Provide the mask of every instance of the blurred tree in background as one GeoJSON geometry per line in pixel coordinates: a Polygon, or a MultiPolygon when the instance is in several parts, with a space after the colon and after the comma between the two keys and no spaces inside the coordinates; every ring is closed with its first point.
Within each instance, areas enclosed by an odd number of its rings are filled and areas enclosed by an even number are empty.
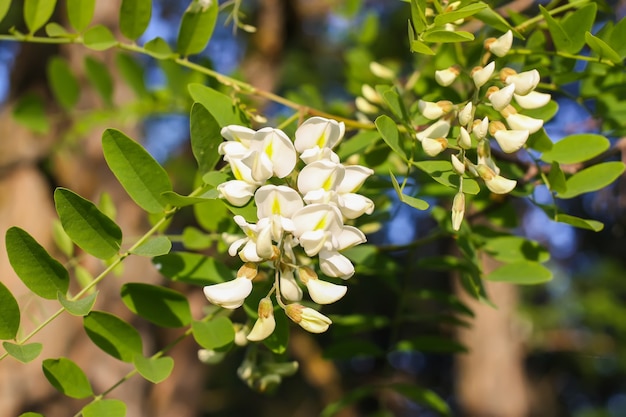
{"type": "Polygon", "coordinates": [[[624,146],[626,98],[626,5],[619,1],[543,1],[347,0],[341,1],[249,0],[171,2],[160,0],[0,0],[0,228],[6,237],[0,244],[0,407],[7,416],[433,416],[626,416],[624,240],[624,146]],[[296,223],[295,230],[272,223],[271,252],[262,252],[263,188],[288,185],[304,208],[334,206],[313,231],[334,235],[330,222],[353,237],[364,232],[368,242],[346,248],[327,236],[314,251],[300,232],[305,214],[285,215],[283,193],[275,197],[271,212],[296,223]],[[278,174],[290,158],[279,139],[256,150],[245,128],[280,127],[302,156],[291,174],[278,174]],[[216,294],[225,282],[248,282],[253,268],[254,287],[230,305],[216,294]],[[360,190],[341,188],[345,170],[358,166],[367,178],[360,190]],[[315,138],[317,162],[306,161],[300,144],[321,124],[327,128],[315,138]],[[276,322],[269,337],[257,342],[250,329],[263,318],[276,322]],[[305,180],[321,184],[322,200],[307,194],[303,172],[315,172],[305,180]],[[238,203],[230,181],[252,192],[238,203]],[[245,233],[255,252],[231,245],[245,233]],[[306,308],[305,319],[292,315],[294,304],[306,308]],[[262,312],[264,298],[273,307],[262,312]]]}

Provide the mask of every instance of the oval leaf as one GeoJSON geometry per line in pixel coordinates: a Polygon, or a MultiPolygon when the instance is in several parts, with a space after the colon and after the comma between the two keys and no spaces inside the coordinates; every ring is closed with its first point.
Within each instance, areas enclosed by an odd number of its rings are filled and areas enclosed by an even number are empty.
{"type": "Polygon", "coordinates": [[[174,281],[184,282],[196,285],[204,286],[229,280],[233,278],[233,271],[225,265],[214,258],[199,254],[183,252],[176,252],[157,257],[153,259],[153,263],[162,275],[174,281]]]}
{"type": "Polygon", "coordinates": [[[82,323],[87,334],[92,341],[96,345],[105,352],[114,357],[125,362],[132,362],[134,355],[142,355],[142,340],[137,330],[125,321],[114,315],[109,313],[98,311],[93,311],[85,317],[82,323]]]}
{"type": "Polygon", "coordinates": [[[565,223],[575,227],[584,229],[591,230],[598,232],[604,228],[604,224],[598,221],[594,220],[585,219],[569,215],[563,214],[557,214],[555,220],[561,223],[565,223]]]}
{"type": "MultiPolygon", "coordinates": [[[[416,167],[428,174],[432,178],[439,183],[446,186],[457,189],[459,188],[459,175],[454,170],[451,162],[447,160],[426,160],[413,163],[416,167]]],[[[476,195],[480,191],[480,187],[474,179],[463,177],[463,192],[466,194],[476,195]]]]}
{"type": "Polygon", "coordinates": [[[235,332],[232,322],[226,317],[221,316],[214,319],[209,322],[194,321],[192,324],[193,337],[199,345],[206,349],[213,350],[226,350],[234,342],[235,332]]]}
{"type": "Polygon", "coordinates": [[[170,252],[172,245],[171,241],[165,236],[158,236],[149,239],[145,242],[136,248],[131,250],[130,252],[136,255],[143,256],[152,257],[164,255],[170,252]]]}
{"type": "Polygon", "coordinates": [[[180,25],[177,42],[177,50],[181,56],[186,56],[202,52],[208,43],[212,35],[217,20],[218,8],[218,0],[203,1],[197,0],[192,0],[192,2],[184,14],[180,25]]]}
{"type": "Polygon", "coordinates": [[[108,259],[117,254],[121,246],[122,236],[121,229],[107,216],[102,213],[94,204],[71,191],[63,188],[57,188],[54,193],[55,206],[63,227],[70,238],[80,247],[92,255],[101,259],[108,259]]]}
{"type": "Polygon", "coordinates": [[[42,350],[44,346],[40,343],[33,343],[21,345],[5,341],[3,342],[3,346],[9,355],[21,362],[26,363],[30,362],[38,357],[42,350]]]}
{"type": "Polygon", "coordinates": [[[565,164],[571,164],[583,162],[591,159],[605,151],[610,147],[610,143],[608,139],[603,136],[595,134],[576,134],[568,136],[553,144],[552,149],[543,153],[541,159],[546,162],[556,161],[565,164]]]}
{"type": "Polygon", "coordinates": [[[98,51],[102,51],[110,48],[116,45],[117,41],[111,32],[108,28],[102,25],[97,25],[92,27],[85,32],[83,36],[84,41],[84,45],[89,48],[98,51]]]}
{"type": "Polygon", "coordinates": [[[107,105],[112,105],[113,83],[112,78],[106,65],[93,57],[87,56],[85,59],[85,65],[86,75],[91,84],[93,85],[98,93],[107,105]]]}
{"type": "Polygon", "coordinates": [[[147,28],[150,21],[152,9],[152,0],[122,0],[119,18],[120,30],[124,36],[132,40],[138,39],[144,32],[147,28]]]}
{"type": "Polygon", "coordinates": [[[145,43],[144,48],[150,56],[159,59],[165,59],[173,56],[174,54],[169,45],[162,37],[157,37],[145,43]]]}
{"type": "Polygon", "coordinates": [[[190,118],[190,129],[192,152],[198,164],[200,175],[204,174],[212,170],[222,156],[218,153],[218,145],[223,142],[220,125],[210,112],[201,103],[194,103],[192,107],[190,118]]]}
{"type": "Polygon", "coordinates": [[[24,0],[24,20],[29,30],[30,35],[34,33],[44,25],[49,20],[53,13],[56,5],[56,0],[24,0]]]}
{"type": "Polygon", "coordinates": [[[552,272],[538,262],[528,261],[519,261],[513,263],[507,264],[500,267],[493,271],[484,278],[491,281],[506,282],[525,285],[543,283],[552,280],[552,272]]]}
{"type": "Polygon", "coordinates": [[[609,185],[621,175],[624,171],[624,163],[615,161],[598,164],[585,169],[573,175],[567,179],[566,184],[567,189],[566,192],[557,194],[558,198],[566,199],[575,197],[579,195],[601,189],[609,185]]]}
{"type": "Polygon", "coordinates": [[[164,211],[166,204],[160,193],[173,190],[167,173],[159,163],[140,145],[118,130],[108,128],[103,134],[102,141],[105,160],[116,177],[133,200],[142,208],[148,212],[155,213],[164,211]]]}
{"type": "Polygon", "coordinates": [[[425,32],[423,36],[423,40],[427,42],[445,43],[456,42],[462,42],[474,40],[474,35],[469,32],[463,31],[451,31],[440,29],[442,30],[434,30],[425,32]]]}
{"type": "Polygon", "coordinates": [[[111,399],[103,399],[89,404],[82,409],[82,417],[126,417],[126,407],[125,403],[119,400],[111,399]]]}
{"type": "Polygon", "coordinates": [[[170,327],[174,328],[188,325],[192,319],[188,300],[184,295],[176,291],[163,287],[139,283],[127,283],[121,287],[121,296],[124,303],[132,312],[162,327],[170,327]]]}
{"type": "Polygon", "coordinates": [[[81,32],[87,28],[93,17],[95,9],[95,0],[66,0],[67,11],[70,24],[76,31],[81,32]]]}
{"type": "Polygon", "coordinates": [[[95,303],[98,292],[96,291],[81,299],[73,301],[67,299],[64,295],[59,292],[57,295],[57,297],[61,305],[71,314],[77,316],[83,316],[88,315],[95,303]]]}
{"type": "Polygon", "coordinates": [[[48,60],[47,74],[50,86],[56,99],[66,111],[70,111],[75,107],[80,95],[80,87],[78,82],[71,71],[69,66],[66,60],[58,56],[48,60]]]}
{"type": "Polygon", "coordinates": [[[19,328],[20,322],[20,312],[18,303],[8,288],[0,282],[0,339],[6,340],[7,339],[14,339],[19,328]]]}
{"type": "Polygon", "coordinates": [[[174,361],[172,357],[150,358],[145,358],[142,356],[136,355],[133,362],[138,372],[147,380],[153,383],[157,384],[168,378],[172,371],[174,366],[174,361]]]}
{"type": "Polygon", "coordinates": [[[132,89],[138,97],[145,97],[149,95],[144,78],[144,70],[141,64],[136,59],[129,55],[124,53],[118,53],[115,58],[115,62],[121,76],[132,89]]]}
{"type": "Polygon", "coordinates": [[[63,357],[58,359],[47,359],[43,361],[42,366],[44,374],[50,383],[59,391],[65,395],[74,398],[85,398],[93,395],[93,390],[86,376],[80,367],[69,359],[63,357]]]}
{"type": "Polygon", "coordinates": [[[517,236],[502,236],[489,238],[484,246],[484,250],[490,254],[495,259],[504,262],[514,262],[526,260],[541,262],[545,262],[549,260],[550,256],[549,252],[537,242],[517,236]]]}
{"type": "Polygon", "coordinates": [[[203,105],[217,121],[221,127],[232,124],[246,125],[246,124],[240,113],[238,108],[233,103],[232,99],[226,95],[202,84],[194,83],[188,84],[188,90],[194,101],[203,105]]]}
{"type": "Polygon", "coordinates": [[[381,115],[376,119],[375,124],[377,129],[383,138],[385,142],[395,153],[399,155],[406,160],[406,153],[402,148],[400,142],[399,136],[399,132],[396,124],[391,118],[385,115],[381,115]]]}
{"type": "Polygon", "coordinates": [[[2,21],[7,14],[9,10],[11,4],[11,0],[0,0],[0,22],[2,21]]]}
{"type": "Polygon", "coordinates": [[[34,293],[43,298],[50,299],[55,299],[58,291],[65,294],[69,286],[69,275],[66,269],[57,261],[50,256],[44,248],[35,241],[28,233],[21,229],[16,227],[11,227],[6,234],[6,245],[9,261],[18,276],[27,287],[34,293]]]}

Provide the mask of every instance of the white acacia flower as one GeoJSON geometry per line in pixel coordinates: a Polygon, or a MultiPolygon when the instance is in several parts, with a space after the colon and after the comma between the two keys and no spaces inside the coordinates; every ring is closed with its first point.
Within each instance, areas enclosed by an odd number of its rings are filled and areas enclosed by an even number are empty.
{"type": "Polygon", "coordinates": [[[501,89],[497,89],[497,87],[491,87],[496,90],[490,93],[488,91],[487,96],[491,103],[494,109],[499,111],[505,108],[512,100],[515,88],[515,85],[511,84],[501,89]]]}
{"type": "Polygon", "coordinates": [[[318,160],[305,166],[298,175],[297,184],[298,189],[304,197],[305,201],[307,200],[307,193],[318,190],[331,191],[335,191],[337,187],[342,181],[345,175],[345,168],[342,164],[327,160],[318,160]]]}
{"type": "Polygon", "coordinates": [[[421,142],[425,138],[429,138],[434,139],[442,137],[447,137],[450,129],[450,123],[444,120],[439,120],[428,127],[424,130],[416,134],[416,138],[421,142]]]}
{"type": "Polygon", "coordinates": [[[219,145],[225,145],[231,142],[241,143],[246,149],[249,148],[251,140],[256,132],[252,129],[243,126],[237,125],[229,125],[222,128],[220,134],[228,141],[219,145]]]}
{"type": "Polygon", "coordinates": [[[206,286],[203,289],[205,296],[211,303],[227,309],[235,309],[241,306],[246,298],[252,291],[252,281],[246,277],[238,277],[233,280],[217,284],[206,286]]]}
{"type": "Polygon", "coordinates": [[[317,255],[321,249],[333,250],[338,245],[337,240],[343,229],[343,223],[341,217],[341,213],[338,208],[329,204],[312,204],[306,206],[298,211],[292,218],[295,227],[293,233],[298,238],[300,245],[304,248],[305,252],[308,256],[312,256],[317,255]]]}
{"type": "Polygon", "coordinates": [[[431,120],[435,120],[438,119],[453,109],[453,104],[449,101],[443,100],[436,102],[429,102],[422,100],[418,100],[418,107],[423,116],[431,120]]]}
{"type": "Polygon", "coordinates": [[[257,244],[259,229],[255,224],[249,224],[240,214],[233,217],[235,221],[243,231],[247,237],[239,239],[231,244],[228,251],[230,256],[235,256],[238,252],[241,259],[245,262],[260,262],[264,259],[258,255],[257,244]]]}
{"type": "Polygon", "coordinates": [[[485,46],[490,52],[499,57],[502,57],[506,55],[510,49],[512,45],[513,39],[512,31],[508,30],[505,34],[497,38],[490,38],[485,41],[485,46]]]}
{"type": "Polygon", "coordinates": [[[256,224],[260,228],[268,228],[270,234],[271,240],[278,242],[282,236],[283,231],[291,232],[294,227],[291,217],[304,206],[302,199],[296,190],[286,186],[278,186],[269,184],[259,188],[255,194],[255,202],[257,206],[257,216],[260,221],[256,224]]]}
{"type": "Polygon", "coordinates": [[[300,153],[316,148],[320,149],[327,148],[332,149],[338,144],[343,137],[345,132],[345,126],[343,122],[338,122],[334,120],[321,117],[311,117],[299,126],[295,133],[295,142],[294,140],[295,149],[300,153]]]}
{"type": "Polygon", "coordinates": [[[455,154],[451,154],[451,161],[455,172],[460,175],[463,175],[465,171],[465,164],[459,160],[459,159],[455,154]]]}
{"type": "Polygon", "coordinates": [[[540,80],[540,74],[536,69],[532,69],[534,70],[526,71],[521,73],[509,75],[503,80],[507,84],[515,84],[515,94],[524,96],[534,90],[538,84],[540,80]]]}
{"type": "Polygon", "coordinates": [[[286,268],[281,270],[279,279],[280,293],[286,300],[291,301],[297,301],[301,300],[303,295],[302,290],[294,278],[294,274],[292,268],[286,268]]]}
{"type": "Polygon", "coordinates": [[[479,174],[484,181],[490,191],[496,194],[506,194],[510,192],[514,189],[516,185],[516,181],[508,179],[496,174],[492,169],[485,165],[480,164],[476,167],[479,174]]]}
{"type": "Polygon", "coordinates": [[[330,250],[322,249],[319,253],[319,263],[321,271],[328,276],[345,279],[348,279],[353,276],[355,271],[354,266],[350,260],[336,250],[330,250]]]}
{"type": "Polygon", "coordinates": [[[510,128],[514,130],[527,130],[531,134],[536,132],[542,128],[543,124],[543,120],[530,117],[522,114],[514,113],[509,113],[508,116],[505,116],[505,119],[510,128]]]}
{"type": "Polygon", "coordinates": [[[367,100],[372,103],[378,104],[382,104],[384,102],[381,96],[373,87],[368,84],[363,84],[361,88],[361,93],[363,97],[367,100]]]}
{"type": "Polygon", "coordinates": [[[465,196],[461,191],[454,196],[451,213],[452,224],[453,230],[457,231],[459,230],[464,217],[465,209],[465,196]]]}
{"type": "Polygon", "coordinates": [[[508,153],[512,153],[518,150],[523,147],[527,140],[529,136],[529,130],[497,130],[493,135],[503,152],[508,153]]]}
{"type": "Polygon", "coordinates": [[[231,180],[216,186],[220,196],[228,201],[231,205],[240,207],[243,206],[249,202],[258,186],[253,183],[249,183],[241,180],[231,180]]]}
{"type": "Polygon", "coordinates": [[[464,149],[470,149],[472,145],[471,138],[465,127],[460,127],[459,132],[459,137],[457,138],[457,142],[460,147],[464,149]]]}
{"type": "Polygon", "coordinates": [[[261,129],[255,133],[250,143],[250,149],[255,151],[253,166],[258,168],[252,168],[253,174],[258,172],[263,174],[254,180],[263,181],[267,180],[266,175],[268,165],[272,174],[279,178],[283,178],[290,174],[295,166],[297,157],[295,149],[293,144],[289,138],[282,130],[267,127],[261,129]]]}
{"type": "Polygon", "coordinates": [[[551,99],[551,95],[546,93],[541,93],[536,91],[532,91],[527,94],[522,96],[523,95],[514,94],[515,101],[518,103],[521,108],[526,109],[533,109],[542,107],[548,104],[551,99]]]}
{"type": "Polygon", "coordinates": [[[424,152],[428,155],[432,157],[436,156],[445,150],[448,146],[448,142],[446,138],[440,137],[442,138],[431,139],[433,138],[423,138],[421,142],[424,152]]]}
{"type": "Polygon", "coordinates": [[[492,75],[495,69],[495,63],[496,62],[492,61],[484,67],[476,67],[471,71],[471,76],[477,88],[479,88],[488,82],[492,75]]]}
{"type": "Polygon", "coordinates": [[[332,322],[330,319],[321,313],[308,307],[305,307],[299,304],[288,304],[285,309],[285,312],[290,319],[299,325],[304,329],[312,333],[322,333],[326,331],[332,322]]]}
{"type": "Polygon", "coordinates": [[[448,86],[452,84],[460,73],[458,67],[454,66],[441,70],[435,71],[435,79],[438,84],[442,86],[448,86]]]}
{"type": "Polygon", "coordinates": [[[347,293],[347,287],[342,285],[337,285],[326,281],[320,280],[315,272],[310,267],[302,267],[298,270],[300,279],[306,286],[312,300],[318,304],[330,304],[335,302],[342,298],[347,293]]]}
{"type": "Polygon", "coordinates": [[[477,138],[481,139],[485,138],[488,132],[489,121],[488,117],[485,116],[482,120],[475,120],[472,127],[472,131],[477,138]]]}
{"type": "Polygon", "coordinates": [[[458,114],[458,119],[461,126],[467,126],[473,119],[473,106],[471,101],[470,100],[458,114]]]}
{"type": "Polygon", "coordinates": [[[273,304],[270,298],[266,297],[261,299],[258,306],[258,318],[249,334],[247,336],[248,341],[260,341],[265,339],[271,335],[275,329],[276,324],[273,312],[273,304]]]}

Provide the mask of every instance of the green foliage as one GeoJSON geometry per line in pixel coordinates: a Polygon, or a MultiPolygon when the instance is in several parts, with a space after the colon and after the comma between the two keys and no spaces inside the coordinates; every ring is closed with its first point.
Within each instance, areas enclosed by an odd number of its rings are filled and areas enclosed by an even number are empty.
{"type": "Polygon", "coordinates": [[[10,8],[11,4],[11,0],[0,0],[0,22],[4,19],[8,12],[10,8]]]}
{"type": "Polygon", "coordinates": [[[537,262],[526,260],[520,260],[499,267],[487,275],[485,279],[492,281],[507,282],[523,285],[544,283],[552,279],[553,275],[549,269],[537,262]]]}
{"type": "Polygon", "coordinates": [[[13,227],[7,230],[5,238],[6,245],[9,261],[18,276],[27,287],[35,294],[43,298],[50,299],[56,299],[58,291],[65,294],[69,287],[69,275],[66,269],[59,262],[52,258],[44,248],[32,237],[25,231],[17,227],[13,227]]]}
{"type": "Polygon", "coordinates": [[[132,312],[162,327],[182,327],[191,323],[191,314],[189,304],[186,297],[182,294],[176,291],[158,286],[138,283],[127,283],[122,286],[121,291],[121,296],[123,301],[132,312]]]}
{"type": "Polygon", "coordinates": [[[93,17],[95,9],[95,0],[66,0],[67,10],[69,22],[76,31],[81,32],[87,28],[93,17]]]}
{"type": "Polygon", "coordinates": [[[50,127],[48,119],[45,113],[43,102],[39,96],[34,94],[26,94],[21,96],[13,109],[13,115],[16,120],[36,133],[44,133],[48,132],[50,127]]]}
{"type": "Polygon", "coordinates": [[[86,376],[80,367],[69,359],[61,357],[57,359],[47,359],[43,361],[42,366],[44,374],[50,383],[59,391],[65,395],[74,398],[85,398],[93,395],[93,390],[86,376]]]}
{"type": "Polygon", "coordinates": [[[67,299],[64,295],[59,292],[58,295],[58,299],[61,305],[71,314],[77,316],[84,316],[88,314],[92,309],[95,303],[97,296],[98,292],[93,292],[82,299],[74,300],[67,299]]]}
{"type": "Polygon", "coordinates": [[[211,38],[217,20],[218,8],[218,2],[212,0],[207,2],[203,2],[199,0],[193,0],[184,14],[180,26],[177,41],[177,52],[182,56],[197,54],[203,51],[211,38]]]}
{"type": "Polygon", "coordinates": [[[16,300],[8,288],[0,282],[0,339],[4,340],[9,339],[14,339],[19,328],[20,318],[20,310],[16,300]]]}
{"type": "Polygon", "coordinates": [[[232,323],[227,317],[218,317],[208,322],[196,321],[192,323],[193,336],[197,343],[205,349],[214,350],[228,350],[234,341],[235,333],[232,323]]]}
{"type": "Polygon", "coordinates": [[[36,359],[40,354],[44,346],[41,343],[17,344],[6,341],[2,343],[2,345],[10,356],[23,363],[27,363],[32,361],[36,359]]]}
{"type": "Polygon", "coordinates": [[[129,324],[120,318],[112,314],[101,311],[93,311],[84,317],[83,324],[85,331],[94,344],[107,353],[115,358],[125,362],[132,362],[135,355],[142,355],[142,340],[137,330],[129,324]]]}
{"type": "Polygon", "coordinates": [[[133,363],[140,375],[150,382],[157,384],[168,378],[172,371],[174,366],[174,361],[171,357],[147,358],[138,355],[134,357],[133,363]]]}
{"type": "Polygon", "coordinates": [[[123,35],[132,40],[137,40],[147,28],[150,21],[152,9],[152,0],[122,0],[119,17],[120,29],[123,35]]]}
{"type": "Polygon", "coordinates": [[[87,56],[84,63],[87,77],[107,105],[112,105],[113,83],[111,76],[105,64],[93,57],[87,56]]]}
{"type": "Polygon", "coordinates": [[[28,28],[30,34],[34,34],[39,29],[49,20],[53,13],[56,5],[56,0],[24,0],[24,20],[28,28]]]}
{"type": "Polygon", "coordinates": [[[603,188],[607,186],[617,179],[624,171],[624,164],[621,162],[607,162],[596,165],[594,165],[574,174],[566,180],[566,192],[557,194],[558,198],[568,199],[586,193],[595,191],[603,188]]]}
{"type": "Polygon", "coordinates": [[[178,281],[198,285],[208,285],[213,283],[217,283],[231,279],[234,276],[232,270],[214,258],[199,254],[184,252],[172,252],[172,253],[154,258],[153,262],[161,274],[174,281],[178,281]]]}
{"type": "Polygon", "coordinates": [[[98,51],[103,51],[109,49],[117,44],[117,42],[114,37],[110,30],[106,27],[102,25],[95,25],[85,31],[83,35],[84,42],[85,46],[93,50],[98,51]]]}
{"type": "Polygon", "coordinates": [[[96,401],[89,404],[83,408],[82,413],[83,417],[126,417],[126,405],[122,401],[113,399],[100,399],[96,401]]]}
{"type": "Polygon", "coordinates": [[[144,242],[140,245],[130,250],[131,253],[137,255],[141,256],[154,257],[162,255],[169,253],[172,247],[171,241],[165,236],[156,236],[158,237],[151,238],[144,242]]]}
{"type": "Polygon", "coordinates": [[[219,154],[217,151],[219,144],[223,141],[220,132],[220,126],[218,122],[208,110],[201,103],[194,103],[191,110],[190,121],[190,127],[191,147],[199,168],[199,174],[204,174],[210,172],[215,166],[219,160],[219,154]]]}

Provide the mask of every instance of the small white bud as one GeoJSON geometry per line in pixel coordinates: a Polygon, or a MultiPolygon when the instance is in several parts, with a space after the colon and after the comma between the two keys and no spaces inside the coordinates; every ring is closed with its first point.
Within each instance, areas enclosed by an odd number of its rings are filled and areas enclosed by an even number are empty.
{"type": "Polygon", "coordinates": [[[526,109],[533,109],[542,107],[548,104],[551,99],[551,95],[546,93],[541,93],[536,91],[532,91],[527,94],[522,96],[523,95],[514,94],[514,98],[521,108],[526,109]]]}
{"type": "Polygon", "coordinates": [[[359,96],[360,97],[356,97],[355,101],[355,105],[357,109],[363,113],[368,114],[378,114],[379,112],[379,108],[374,105],[364,98],[359,96]]]}
{"type": "Polygon", "coordinates": [[[465,209],[465,196],[461,191],[454,196],[451,213],[452,223],[453,230],[458,231],[464,217],[465,209]]]}
{"type": "Polygon", "coordinates": [[[431,120],[439,119],[442,116],[452,110],[453,106],[451,102],[446,100],[442,100],[437,102],[428,102],[423,100],[419,100],[418,105],[419,110],[423,116],[431,120]]]}
{"type": "Polygon", "coordinates": [[[453,66],[446,69],[440,70],[435,71],[435,79],[438,84],[442,86],[448,86],[454,82],[457,77],[460,73],[458,67],[453,66]]]}
{"type": "Polygon", "coordinates": [[[485,165],[479,164],[477,168],[478,173],[485,183],[490,191],[496,194],[506,194],[510,192],[514,189],[516,185],[516,181],[508,179],[496,174],[493,170],[485,165]]]}
{"type": "Polygon", "coordinates": [[[477,138],[478,140],[485,138],[487,134],[489,122],[488,117],[484,117],[483,121],[479,120],[475,120],[472,127],[472,131],[477,138]]]}
{"type": "Polygon", "coordinates": [[[304,329],[312,333],[322,333],[326,331],[332,322],[328,317],[311,308],[303,306],[299,304],[290,304],[286,306],[285,311],[286,315],[293,321],[299,325],[304,329]]]}
{"type": "Polygon", "coordinates": [[[462,175],[464,174],[465,170],[465,164],[459,160],[459,159],[456,155],[452,154],[451,156],[451,160],[453,167],[453,168],[457,174],[462,175]]]}
{"type": "Polygon", "coordinates": [[[362,96],[367,100],[372,103],[382,103],[383,101],[380,95],[373,87],[368,84],[363,84],[361,90],[362,96]]]}
{"type": "Polygon", "coordinates": [[[462,126],[466,126],[472,121],[473,117],[473,107],[472,102],[468,102],[464,107],[458,114],[458,118],[461,125],[462,126]]]}
{"type": "Polygon", "coordinates": [[[459,136],[457,140],[459,146],[464,149],[470,149],[472,145],[470,134],[468,132],[464,127],[461,127],[459,136]]]}
{"type": "Polygon", "coordinates": [[[488,82],[492,75],[495,69],[495,63],[496,62],[492,61],[484,67],[476,67],[472,70],[471,75],[474,82],[477,88],[479,88],[488,82]]]}
{"type": "Polygon", "coordinates": [[[416,137],[419,141],[423,141],[424,138],[429,138],[433,139],[441,137],[447,137],[450,129],[450,125],[447,121],[443,120],[439,120],[431,125],[423,131],[417,133],[416,137]]]}
{"type": "Polygon", "coordinates": [[[421,141],[424,152],[428,155],[432,157],[436,156],[447,148],[448,144],[447,139],[443,138],[438,138],[434,139],[430,138],[425,138],[421,141]]]}
{"type": "Polygon", "coordinates": [[[529,136],[529,130],[497,130],[493,135],[503,152],[507,153],[511,153],[515,152],[524,146],[529,136]]]}
{"type": "Polygon", "coordinates": [[[497,38],[490,38],[485,41],[485,48],[498,57],[502,57],[506,55],[510,49],[512,45],[513,40],[513,36],[511,30],[509,30],[504,34],[497,38]]]}
{"type": "Polygon", "coordinates": [[[488,90],[487,96],[491,103],[494,109],[499,111],[503,109],[508,106],[512,99],[514,94],[515,86],[511,84],[503,88],[498,90],[497,87],[490,87],[491,93],[488,90]],[[491,88],[496,89],[491,91],[491,88]]]}
{"type": "Polygon", "coordinates": [[[507,84],[515,84],[515,94],[522,95],[522,96],[527,94],[534,90],[538,84],[540,80],[540,76],[539,72],[535,69],[523,72],[518,74],[512,75],[507,76],[503,81],[507,84]]]}
{"type": "Polygon", "coordinates": [[[514,113],[508,115],[505,119],[510,128],[514,130],[527,130],[531,134],[536,132],[542,128],[543,124],[543,120],[534,118],[521,114],[514,113]]]}
{"type": "Polygon", "coordinates": [[[391,69],[375,61],[372,61],[369,66],[371,72],[376,76],[381,78],[390,80],[394,80],[396,76],[395,72],[391,69]]]}
{"type": "Polygon", "coordinates": [[[267,297],[261,299],[258,306],[258,318],[249,334],[247,336],[248,341],[260,341],[265,339],[271,335],[275,328],[276,324],[273,312],[273,305],[271,299],[267,297]]]}

